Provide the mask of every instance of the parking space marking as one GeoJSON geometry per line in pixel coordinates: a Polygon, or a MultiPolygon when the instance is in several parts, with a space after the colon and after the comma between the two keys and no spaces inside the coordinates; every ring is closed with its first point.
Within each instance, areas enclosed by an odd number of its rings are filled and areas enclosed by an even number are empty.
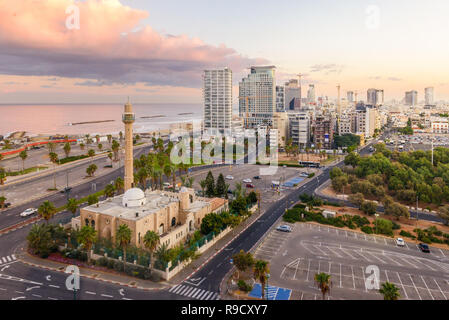
{"type": "Polygon", "coordinates": [[[353,289],[355,290],[356,289],[355,285],[355,281],[354,274],[353,266],[351,265],[352,278],[353,282],[353,289]]]}
{"type": "Polygon", "coordinates": [[[409,300],[408,295],[403,284],[399,274],[400,273],[396,272],[397,275],[400,283],[405,294],[407,300],[408,298],[409,300]]]}
{"type": "Polygon", "coordinates": [[[321,252],[322,252],[323,255],[327,256],[329,255],[318,247],[319,246],[314,245],[313,247],[317,249],[321,252]]]}
{"type": "Polygon", "coordinates": [[[337,256],[337,257],[341,258],[344,256],[342,256],[337,252],[331,249],[332,248],[328,246],[327,248],[326,246],[326,248],[337,256]]]}
{"type": "Polygon", "coordinates": [[[348,255],[351,256],[352,259],[358,260],[358,259],[349,253],[344,249],[340,246],[340,250],[341,250],[348,255]]]}
{"type": "Polygon", "coordinates": [[[447,298],[443,291],[441,289],[438,283],[434,277],[433,279],[434,281],[442,295],[444,296],[445,300],[447,300],[447,298]]]}
{"type": "Polygon", "coordinates": [[[385,254],[384,253],[384,257],[390,260],[394,263],[399,266],[402,266],[402,264],[401,264],[394,259],[385,254]]]}
{"type": "Polygon", "coordinates": [[[339,266],[340,264],[340,284],[339,286],[341,289],[342,285],[342,266],[340,262],[339,266]]]}
{"type": "Polygon", "coordinates": [[[309,278],[310,268],[311,260],[309,259],[308,267],[307,272],[307,273],[306,281],[310,281],[308,280],[309,278]]]}
{"type": "Polygon", "coordinates": [[[359,251],[355,251],[355,253],[359,254],[361,256],[366,260],[369,262],[373,262],[365,256],[360,252],[359,251]]]}
{"type": "Polygon", "coordinates": [[[436,300],[435,299],[432,294],[428,286],[427,285],[427,284],[424,279],[422,275],[420,276],[427,289],[429,293],[432,298],[432,300],[436,300]]]}
{"type": "Polygon", "coordinates": [[[365,268],[361,267],[362,275],[363,273],[363,278],[365,286],[365,292],[367,292],[366,283],[366,281],[364,269],[365,268]]]}
{"type": "Polygon", "coordinates": [[[386,278],[388,283],[389,282],[390,282],[388,275],[388,274],[387,270],[383,270],[385,271],[386,278]]]}
{"type": "Polygon", "coordinates": [[[415,284],[411,275],[409,274],[408,274],[410,279],[412,283],[414,288],[418,295],[420,300],[422,300],[421,295],[420,295],[418,290],[415,284]]]}
{"type": "Polygon", "coordinates": [[[372,256],[381,262],[385,264],[387,264],[387,262],[381,259],[372,253],[366,251],[364,252],[372,256]]]}

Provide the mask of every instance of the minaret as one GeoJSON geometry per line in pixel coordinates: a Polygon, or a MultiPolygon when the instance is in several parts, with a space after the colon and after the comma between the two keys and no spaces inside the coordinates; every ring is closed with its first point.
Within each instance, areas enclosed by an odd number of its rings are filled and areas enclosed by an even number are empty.
{"type": "Polygon", "coordinates": [[[127,102],[124,107],[124,112],[122,116],[122,120],[125,125],[125,165],[124,188],[125,192],[132,187],[134,182],[133,163],[133,124],[135,120],[135,115],[132,111],[132,106],[129,102],[129,97],[127,102]]]}

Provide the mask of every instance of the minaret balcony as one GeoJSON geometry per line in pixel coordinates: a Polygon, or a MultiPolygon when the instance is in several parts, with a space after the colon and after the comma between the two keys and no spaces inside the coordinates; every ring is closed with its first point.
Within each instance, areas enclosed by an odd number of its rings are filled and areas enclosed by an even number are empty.
{"type": "Polygon", "coordinates": [[[122,121],[125,123],[133,123],[135,120],[135,114],[133,113],[124,113],[122,116],[122,121]]]}

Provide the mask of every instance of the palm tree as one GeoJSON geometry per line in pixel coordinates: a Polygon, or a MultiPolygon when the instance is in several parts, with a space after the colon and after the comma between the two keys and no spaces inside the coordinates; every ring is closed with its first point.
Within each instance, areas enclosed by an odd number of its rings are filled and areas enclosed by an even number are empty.
{"type": "Polygon", "coordinates": [[[47,200],[48,201],[45,201],[39,206],[38,211],[38,215],[45,220],[46,220],[46,224],[48,224],[48,221],[54,216],[56,212],[56,208],[53,203],[47,200]]]}
{"type": "Polygon", "coordinates": [[[1,167],[0,168],[0,185],[3,185],[6,180],[7,175],[5,169],[1,167]]]}
{"type": "Polygon", "coordinates": [[[91,163],[93,160],[93,156],[95,156],[95,151],[93,149],[89,149],[87,154],[91,159],[91,163]]]}
{"type": "MultiPolygon", "coordinates": [[[[169,180],[172,174],[172,170],[171,169],[170,164],[168,164],[163,167],[163,171],[164,175],[168,178],[166,179],[169,180]]],[[[174,186],[173,184],[173,188],[174,190],[174,186]]]]}
{"type": "Polygon", "coordinates": [[[54,182],[54,188],[56,191],[56,179],[55,172],[56,164],[58,161],[58,155],[54,152],[50,152],[49,155],[50,160],[53,164],[53,168],[54,168],[53,172],[54,182]]]}
{"type": "Polygon", "coordinates": [[[115,189],[113,184],[108,184],[105,188],[104,194],[105,192],[106,197],[113,197],[115,194],[115,189]]]}
{"type": "Polygon", "coordinates": [[[88,263],[90,263],[91,256],[90,255],[91,248],[94,242],[96,241],[97,237],[97,231],[92,227],[88,225],[84,225],[80,230],[77,235],[77,240],[87,251],[88,263]]]}
{"type": "Polygon", "coordinates": [[[324,300],[327,293],[328,294],[330,291],[330,287],[332,286],[331,277],[329,274],[323,273],[317,273],[316,275],[315,273],[314,279],[318,287],[318,288],[321,292],[324,300]]]}
{"type": "Polygon", "coordinates": [[[65,143],[63,148],[66,156],[66,158],[68,158],[71,151],[71,146],[69,142],[67,142],[65,143]]]}
{"type": "Polygon", "coordinates": [[[203,181],[202,179],[199,183],[202,190],[202,196],[204,196],[204,189],[206,188],[207,182],[205,179],[203,181]]]}
{"type": "Polygon", "coordinates": [[[265,284],[267,280],[267,276],[269,272],[268,262],[263,260],[257,260],[254,265],[253,272],[253,276],[256,281],[259,280],[261,284],[262,290],[262,299],[264,296],[265,284]]]}
{"type": "Polygon", "coordinates": [[[7,199],[6,197],[2,196],[0,196],[0,209],[3,209],[5,203],[7,199]]]}
{"type": "Polygon", "coordinates": [[[143,239],[143,241],[145,248],[149,250],[151,259],[150,264],[150,268],[152,269],[154,265],[154,261],[153,256],[154,252],[158,246],[160,242],[160,238],[158,234],[153,231],[147,231],[143,239]]]}
{"type": "Polygon", "coordinates": [[[27,160],[28,155],[26,149],[22,151],[21,151],[19,155],[22,160],[23,164],[22,172],[23,171],[25,170],[25,166],[24,166],[26,158],[27,160]]]}
{"type": "Polygon", "coordinates": [[[38,254],[42,251],[46,250],[51,240],[51,234],[47,225],[37,224],[33,224],[33,225],[30,231],[27,236],[28,246],[29,248],[33,250],[33,253],[38,254]]]}
{"type": "Polygon", "coordinates": [[[113,161],[112,163],[113,159],[113,154],[114,153],[110,152],[108,153],[108,157],[111,161],[111,168],[113,165],[113,161]]]}
{"type": "Polygon", "coordinates": [[[86,172],[90,178],[91,177],[94,176],[95,171],[97,170],[97,166],[95,164],[91,164],[86,170],[86,172]]]}
{"type": "Polygon", "coordinates": [[[67,207],[67,211],[68,209],[72,214],[74,217],[76,213],[78,208],[78,204],[76,199],[70,198],[72,199],[68,199],[66,207],[67,207]]]}
{"type": "Polygon", "coordinates": [[[84,150],[85,146],[85,144],[84,143],[80,143],[80,145],[79,145],[81,150],[84,150]]]}
{"type": "Polygon", "coordinates": [[[392,283],[388,282],[386,282],[382,284],[382,288],[380,290],[379,288],[379,293],[383,294],[384,300],[398,300],[400,297],[399,289],[392,283]]]}
{"type": "Polygon", "coordinates": [[[115,139],[112,143],[112,147],[111,148],[114,154],[114,161],[118,161],[118,158],[120,145],[115,139]]]}
{"type": "Polygon", "coordinates": [[[103,147],[103,146],[100,142],[98,145],[98,149],[101,151],[103,147]]]}
{"type": "Polygon", "coordinates": [[[116,233],[116,240],[118,244],[123,250],[124,257],[124,261],[126,264],[126,249],[128,245],[131,240],[131,236],[132,232],[130,228],[125,224],[121,224],[118,229],[116,233]]]}
{"type": "Polygon", "coordinates": [[[123,139],[123,133],[121,130],[119,133],[119,138],[121,142],[123,139]]]}
{"type": "Polygon", "coordinates": [[[124,182],[122,178],[120,177],[119,177],[115,180],[114,184],[115,190],[116,190],[118,194],[119,193],[122,191],[123,191],[124,187],[124,182]]]}
{"type": "Polygon", "coordinates": [[[108,142],[111,147],[112,141],[112,135],[110,134],[108,134],[107,137],[108,142]]]}
{"type": "Polygon", "coordinates": [[[50,153],[54,152],[55,151],[55,147],[56,147],[55,143],[51,142],[50,141],[47,145],[49,152],[50,153]]]}
{"type": "Polygon", "coordinates": [[[98,134],[95,136],[97,144],[99,144],[100,140],[100,136],[98,134]]]}

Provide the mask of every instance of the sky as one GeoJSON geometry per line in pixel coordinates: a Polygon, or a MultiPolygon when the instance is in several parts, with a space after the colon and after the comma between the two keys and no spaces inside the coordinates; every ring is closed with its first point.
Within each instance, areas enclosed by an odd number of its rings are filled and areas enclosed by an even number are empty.
{"type": "Polygon", "coordinates": [[[424,98],[424,87],[434,86],[436,100],[449,100],[449,43],[446,38],[449,31],[449,0],[410,0],[406,1],[356,0],[337,1],[329,0],[226,0],[163,1],[143,0],[0,0],[0,103],[121,103],[130,95],[133,102],[202,103],[201,78],[203,69],[229,67],[233,70],[234,100],[238,100],[237,93],[238,83],[252,65],[275,65],[278,85],[301,72],[304,96],[308,84],[315,84],[317,95],[337,96],[336,85],[341,84],[342,97],[347,90],[359,92],[359,97],[365,97],[367,88],[384,89],[386,100],[403,98],[405,91],[418,90],[419,101],[424,98]],[[79,29],[77,27],[76,10],[79,10],[79,29]]]}

